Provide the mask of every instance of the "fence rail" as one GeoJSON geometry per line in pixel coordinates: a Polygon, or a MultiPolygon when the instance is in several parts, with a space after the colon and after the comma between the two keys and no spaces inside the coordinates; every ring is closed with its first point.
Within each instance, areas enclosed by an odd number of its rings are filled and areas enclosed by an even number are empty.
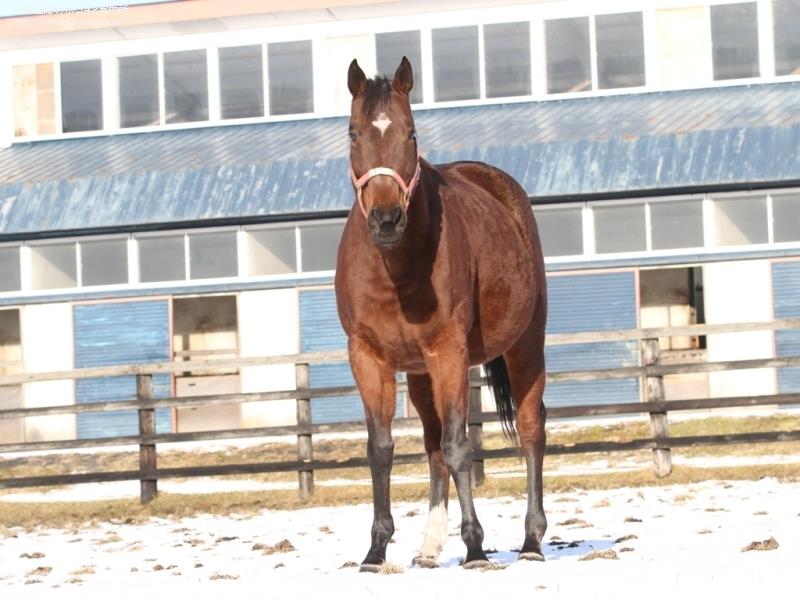
{"type": "MultiPolygon", "coordinates": [[[[131,480],[139,480],[142,504],[151,501],[157,494],[157,480],[171,478],[264,473],[297,472],[300,496],[313,494],[315,471],[366,467],[366,459],[358,456],[341,461],[316,460],[313,454],[313,435],[363,429],[363,422],[313,424],[311,418],[310,400],[357,394],[353,386],[310,388],[309,365],[345,361],[348,355],[343,350],[268,357],[194,360],[77,369],[44,373],[22,373],[0,376],[0,386],[25,384],[31,382],[131,375],[136,376],[137,397],[116,401],[0,410],[0,420],[7,419],[128,410],[138,411],[139,435],[100,438],[0,444],[0,453],[80,449],[132,445],[139,447],[139,470],[34,476],[0,479],[0,488],[13,488],[131,480]],[[269,365],[295,364],[296,388],[282,391],[154,399],[152,377],[156,374],[269,365]],[[155,412],[156,408],[193,407],[295,399],[297,408],[297,425],[161,434],[155,432],[155,412]],[[185,442],[294,435],[297,446],[297,460],[257,464],[234,464],[164,468],[157,467],[157,446],[185,442]]],[[[641,366],[548,373],[547,382],[584,381],[623,378],[640,378],[644,401],[594,405],[559,406],[548,409],[550,419],[620,415],[649,414],[652,437],[621,442],[610,441],[548,446],[548,454],[565,454],[650,449],[653,453],[655,473],[662,478],[671,472],[671,447],[740,443],[761,443],[800,440],[800,431],[793,431],[676,437],[669,435],[667,414],[671,412],[754,406],[783,406],[800,404],[800,393],[679,400],[665,400],[663,380],[664,375],[759,368],[800,367],[800,357],[791,356],[716,362],[661,364],[658,338],[691,335],[707,335],[762,330],[800,329],[800,318],[763,322],[555,334],[546,337],[549,345],[635,340],[641,344],[641,366]]],[[[519,455],[517,448],[482,449],[483,423],[498,421],[496,413],[481,413],[481,386],[485,383],[476,369],[470,373],[469,440],[473,450],[473,480],[478,485],[483,482],[485,460],[519,455]]],[[[396,455],[395,463],[426,463],[425,453],[396,455]]],[[[418,419],[396,419],[400,426],[419,425],[418,419]]],[[[198,352],[181,352],[181,357],[198,355],[198,352]]],[[[400,383],[397,391],[406,392],[406,385],[400,383]]],[[[199,355],[214,356],[216,351],[199,355]]]]}

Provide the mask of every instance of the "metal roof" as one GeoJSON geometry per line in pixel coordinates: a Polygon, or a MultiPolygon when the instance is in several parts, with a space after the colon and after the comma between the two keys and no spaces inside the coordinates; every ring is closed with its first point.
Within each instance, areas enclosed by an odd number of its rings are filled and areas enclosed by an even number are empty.
{"type": "MultiPolygon", "coordinates": [[[[414,112],[422,153],[429,161],[481,160],[503,168],[516,178],[533,198],[645,194],[660,190],[697,189],[725,186],[797,183],[800,175],[800,82],[781,83],[424,110],[414,112]]],[[[177,130],[22,143],[0,150],[0,236],[39,232],[140,226],[209,220],[285,216],[348,210],[354,197],[347,173],[347,118],[340,117],[177,130]]]]}

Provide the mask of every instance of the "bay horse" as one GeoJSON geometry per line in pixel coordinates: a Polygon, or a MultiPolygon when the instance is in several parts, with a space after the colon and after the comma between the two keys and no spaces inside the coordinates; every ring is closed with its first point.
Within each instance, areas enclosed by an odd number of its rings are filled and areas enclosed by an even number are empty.
{"type": "Polygon", "coordinates": [[[348,340],[349,362],[364,405],[368,436],[367,451],[372,480],[374,515],[369,550],[361,565],[361,571],[377,571],[385,560],[387,544],[395,531],[390,506],[390,478],[394,449],[391,426],[396,407],[396,372],[406,371],[410,399],[421,419],[430,472],[429,512],[423,543],[412,564],[435,568],[447,536],[447,513],[450,475],[454,481],[462,515],[461,536],[468,552],[462,566],[472,568],[490,565],[482,546],[484,534],[475,512],[470,479],[472,456],[466,433],[469,366],[484,364],[505,429],[516,439],[526,460],[528,501],[520,559],[544,560],[541,543],[547,525],[542,502],[542,467],[545,448],[544,367],[544,337],[546,317],[546,279],[538,231],[526,192],[510,175],[484,163],[466,161],[434,166],[420,157],[409,97],[413,84],[412,66],[404,56],[391,81],[385,77],[367,78],[355,59],[349,66],[348,85],[352,98],[349,126],[351,179],[356,193],[338,248],[335,287],[338,313],[348,340]]]}

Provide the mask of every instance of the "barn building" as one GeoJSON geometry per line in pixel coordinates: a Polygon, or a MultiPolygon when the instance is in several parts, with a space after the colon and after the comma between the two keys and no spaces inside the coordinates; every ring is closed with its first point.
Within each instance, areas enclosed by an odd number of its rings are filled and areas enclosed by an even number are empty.
{"type": "MultiPolygon", "coordinates": [[[[356,56],[366,72],[392,74],[403,54],[413,62],[416,84],[412,95],[422,155],[431,161],[482,160],[509,171],[528,192],[543,238],[550,292],[550,333],[800,317],[800,0],[533,1],[301,0],[294,2],[185,0],[61,14],[11,16],[0,19],[0,374],[192,358],[273,355],[344,347],[332,290],[337,242],[354,195],[347,174],[347,65],[356,56]]],[[[664,358],[699,361],[765,357],[800,351],[800,330],[663,339],[664,358]]],[[[156,393],[184,395],[290,389],[296,384],[291,364],[156,377],[156,393]]],[[[135,427],[134,414],[97,413],[1,421],[0,443],[125,434],[135,427]]],[[[665,382],[671,398],[800,391],[800,369],[783,368],[678,377],[665,382]]],[[[135,382],[122,378],[34,383],[0,388],[0,408],[79,403],[130,397],[135,382]]],[[[295,416],[290,402],[161,411],[158,430],[177,431],[289,423],[295,416]]],[[[547,352],[551,371],[640,364],[637,344],[618,342],[554,347],[547,352]]],[[[545,398],[549,404],[641,400],[637,379],[551,385],[545,398]]],[[[354,420],[363,414],[357,397],[313,403],[313,421],[354,420]]],[[[312,368],[312,385],[345,384],[351,376],[343,363],[312,368]]],[[[410,410],[400,397],[398,414],[410,410]]]]}

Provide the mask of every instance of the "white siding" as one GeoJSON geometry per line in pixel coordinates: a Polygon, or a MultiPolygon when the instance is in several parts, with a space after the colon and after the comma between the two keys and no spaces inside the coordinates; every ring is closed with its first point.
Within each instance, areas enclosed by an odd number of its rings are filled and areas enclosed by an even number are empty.
{"type": "MultiPolygon", "coordinates": [[[[299,326],[298,293],[295,288],[287,289],[250,291],[240,293],[238,305],[240,356],[245,357],[293,354],[299,352],[299,326]]],[[[296,389],[294,364],[241,368],[241,389],[242,393],[296,389]]],[[[242,404],[241,414],[242,427],[289,425],[296,423],[296,404],[294,400],[242,404]]]]}
{"type": "MultiPolygon", "coordinates": [[[[771,320],[773,316],[771,289],[770,263],[766,260],[713,263],[704,266],[704,286],[706,321],[711,324],[771,320]]],[[[707,339],[708,361],[740,360],[773,357],[774,353],[773,334],[770,330],[740,333],[709,335],[707,339]]],[[[774,368],[709,373],[709,389],[712,397],[730,396],[776,394],[776,378],[774,368]]]]}
{"type": "MultiPolygon", "coordinates": [[[[20,311],[24,369],[30,373],[73,369],[73,335],[72,306],[67,303],[24,306],[20,311]]],[[[24,387],[24,401],[26,407],[74,404],[74,385],[72,380],[51,381],[27,383],[24,387]]],[[[59,415],[43,417],[26,418],[26,441],[36,441],[75,438],[75,415],[59,415]]]]}

